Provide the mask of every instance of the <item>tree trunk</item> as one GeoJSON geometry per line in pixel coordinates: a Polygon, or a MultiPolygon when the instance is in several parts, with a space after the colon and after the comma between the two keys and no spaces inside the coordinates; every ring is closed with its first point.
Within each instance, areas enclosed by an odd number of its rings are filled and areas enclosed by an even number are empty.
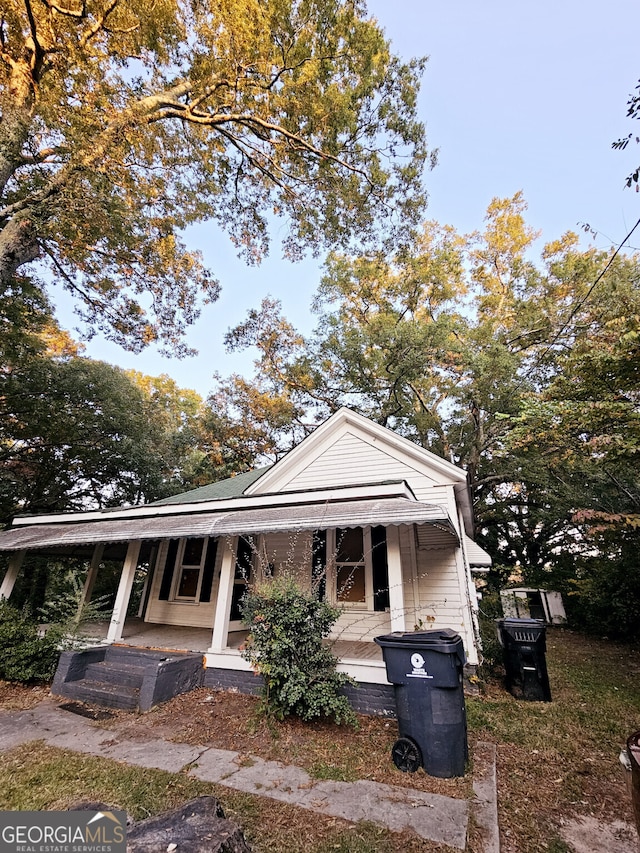
{"type": "MultiPolygon", "coordinates": [[[[26,60],[11,62],[11,71],[4,95],[0,100],[2,119],[0,126],[0,200],[4,200],[6,187],[8,183],[23,162],[23,149],[28,138],[34,99],[34,82],[31,64],[26,60]]],[[[35,230],[27,211],[17,216],[7,218],[0,227],[0,292],[4,291],[11,284],[19,267],[38,258],[39,252],[35,230]]]]}
{"type": "Polygon", "coordinates": [[[39,256],[39,248],[34,227],[29,218],[23,216],[12,218],[0,232],[0,293],[4,292],[11,284],[19,267],[26,263],[36,260],[39,256]]]}
{"type": "Polygon", "coordinates": [[[0,101],[0,110],[2,114],[2,121],[0,125],[0,199],[4,196],[6,185],[21,163],[23,148],[28,137],[34,101],[32,72],[28,62],[13,62],[4,97],[0,101]]]}

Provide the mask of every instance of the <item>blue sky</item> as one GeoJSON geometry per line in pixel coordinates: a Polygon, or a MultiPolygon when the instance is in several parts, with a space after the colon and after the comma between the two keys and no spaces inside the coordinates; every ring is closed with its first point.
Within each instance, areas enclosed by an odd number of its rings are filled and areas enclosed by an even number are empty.
{"type": "MultiPolygon", "coordinates": [[[[594,245],[604,247],[621,241],[640,216],[640,195],[624,188],[624,178],[640,160],[640,146],[632,145],[623,153],[613,151],[610,142],[629,132],[640,133],[640,123],[626,119],[626,100],[640,78],[637,37],[640,9],[636,0],[610,0],[605,2],[562,0],[522,3],[511,0],[438,0],[369,0],[368,5],[401,57],[429,55],[419,103],[431,147],[439,149],[439,165],[425,176],[430,201],[425,217],[451,224],[463,233],[480,228],[487,205],[494,196],[507,197],[522,189],[529,206],[528,223],[542,231],[543,242],[587,223],[599,233],[594,245]]],[[[251,355],[225,355],[221,337],[267,294],[282,300],[285,315],[305,333],[315,325],[309,306],[320,278],[321,261],[308,260],[295,264],[280,259],[276,232],[271,256],[260,267],[250,268],[237,258],[227,238],[212,227],[202,226],[188,233],[189,246],[199,249],[223,287],[220,300],[204,310],[188,341],[199,350],[199,356],[184,360],[161,358],[153,349],[136,356],[97,338],[87,346],[86,355],[154,375],[167,372],[181,385],[205,394],[213,387],[212,373],[251,372],[251,355]]],[[[71,329],[74,325],[67,299],[61,301],[61,322],[71,329]]]]}

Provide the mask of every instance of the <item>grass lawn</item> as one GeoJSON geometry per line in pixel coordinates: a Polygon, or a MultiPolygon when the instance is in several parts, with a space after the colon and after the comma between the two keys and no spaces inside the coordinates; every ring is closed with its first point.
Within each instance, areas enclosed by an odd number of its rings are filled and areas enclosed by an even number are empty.
{"type": "MultiPolygon", "coordinates": [[[[499,813],[502,853],[568,853],[571,849],[560,837],[563,820],[590,815],[602,822],[632,821],[630,797],[618,754],[628,735],[640,727],[640,660],[632,649],[565,630],[551,629],[547,635],[547,655],[553,703],[516,702],[495,679],[487,684],[482,696],[467,700],[470,745],[481,739],[497,744],[499,813]]],[[[446,849],[409,835],[398,835],[368,824],[353,825],[273,801],[194,780],[187,776],[128,767],[120,763],[28,743],[3,755],[0,809],[61,809],[81,799],[99,800],[127,810],[137,819],[180,804],[199,793],[217,795],[228,815],[242,826],[255,853],[433,853],[446,849]]],[[[358,731],[327,724],[304,725],[294,720],[268,725],[256,719],[254,698],[202,690],[178,698],[144,716],[119,715],[99,725],[123,727],[130,733],[227,748],[303,766],[316,778],[346,780],[365,778],[460,797],[470,796],[470,774],[462,780],[435,780],[420,771],[416,775],[400,774],[390,761],[390,747],[396,735],[395,722],[361,716],[358,731]]],[[[44,691],[0,686],[0,707],[24,706],[42,699],[44,691]]],[[[475,853],[473,830],[468,853],[475,853]]]]}

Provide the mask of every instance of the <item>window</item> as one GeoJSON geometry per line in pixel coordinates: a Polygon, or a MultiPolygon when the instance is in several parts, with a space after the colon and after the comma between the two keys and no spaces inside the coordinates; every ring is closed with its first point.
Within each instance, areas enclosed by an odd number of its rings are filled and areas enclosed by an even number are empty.
{"type": "Polygon", "coordinates": [[[312,554],[312,582],[319,595],[349,608],[377,611],[383,611],[389,607],[389,588],[385,526],[342,528],[314,532],[312,554]]]}
{"type": "Polygon", "coordinates": [[[252,574],[255,545],[252,537],[240,536],[238,541],[234,574],[232,597],[230,612],[230,623],[233,628],[242,625],[241,601],[246,593],[252,574]]]}
{"type": "Polygon", "coordinates": [[[173,539],[168,542],[166,559],[159,594],[159,600],[199,603],[211,602],[211,598],[217,549],[217,542],[213,539],[198,537],[200,538],[173,539]]]}
{"type": "Polygon", "coordinates": [[[367,567],[365,559],[365,532],[361,527],[336,530],[336,597],[338,602],[348,604],[366,606],[367,602],[367,567]]]}
{"type": "Polygon", "coordinates": [[[196,600],[203,561],[205,539],[188,539],[183,541],[182,555],[177,575],[177,581],[175,597],[196,600]]]}

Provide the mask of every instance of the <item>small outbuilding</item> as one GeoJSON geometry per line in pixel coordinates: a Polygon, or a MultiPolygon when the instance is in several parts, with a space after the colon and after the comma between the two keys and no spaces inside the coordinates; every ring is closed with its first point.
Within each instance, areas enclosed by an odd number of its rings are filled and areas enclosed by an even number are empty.
{"type": "Polygon", "coordinates": [[[567,621],[561,594],[559,592],[535,588],[520,587],[503,589],[500,593],[502,607],[504,616],[508,618],[528,618],[539,619],[550,625],[563,625],[567,621]]]}

